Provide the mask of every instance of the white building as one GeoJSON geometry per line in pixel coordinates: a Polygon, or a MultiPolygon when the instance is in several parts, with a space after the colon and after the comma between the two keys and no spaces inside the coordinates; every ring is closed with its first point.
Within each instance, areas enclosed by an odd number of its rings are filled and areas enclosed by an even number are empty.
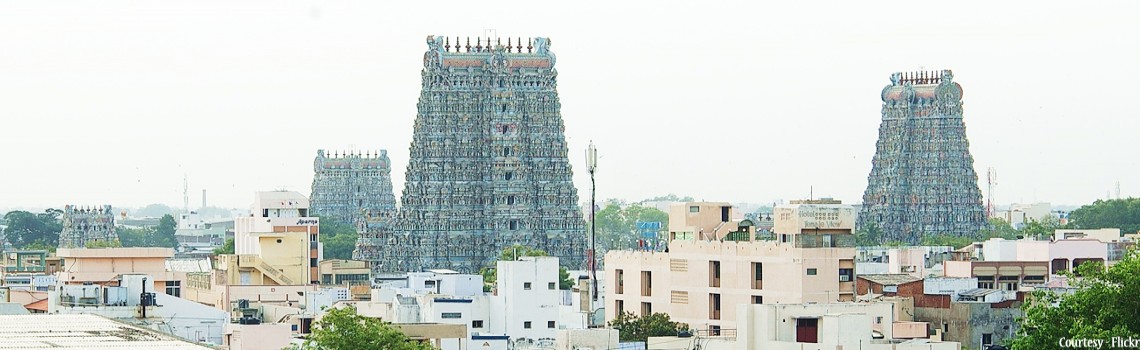
{"type": "Polygon", "coordinates": [[[228,313],[219,309],[163,293],[153,289],[153,275],[122,275],[119,286],[81,285],[58,283],[55,289],[48,292],[48,314],[86,314],[97,315],[130,323],[194,341],[213,344],[223,344],[223,329],[230,321],[228,313]],[[143,292],[152,293],[156,299],[151,303],[144,302],[141,297],[143,292]]]}
{"type": "Polygon", "coordinates": [[[360,313],[398,324],[418,323],[457,324],[466,325],[469,335],[464,344],[444,338],[440,344],[443,350],[474,349],[514,349],[555,347],[558,343],[574,344],[574,349],[608,349],[609,339],[588,339],[582,332],[566,332],[587,328],[587,310],[580,305],[589,301],[588,294],[576,294],[559,288],[559,266],[557,257],[521,257],[516,261],[499,261],[497,267],[496,294],[482,293],[483,276],[462,274],[449,270],[431,270],[396,276],[378,277],[380,288],[372,290],[372,301],[365,303],[355,303],[360,313]]]}

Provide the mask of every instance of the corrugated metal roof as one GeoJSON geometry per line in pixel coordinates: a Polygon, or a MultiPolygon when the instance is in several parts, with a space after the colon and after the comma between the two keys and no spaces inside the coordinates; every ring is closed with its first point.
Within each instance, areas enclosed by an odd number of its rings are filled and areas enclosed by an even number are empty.
{"type": "Polygon", "coordinates": [[[900,285],[921,280],[922,279],[906,274],[865,274],[856,276],[874,283],[882,285],[900,285]]]}
{"type": "Polygon", "coordinates": [[[63,349],[137,349],[160,350],[207,350],[211,348],[190,343],[153,331],[132,326],[94,315],[38,314],[40,315],[0,315],[0,339],[5,339],[0,348],[8,349],[38,349],[42,348],[63,349]]]}

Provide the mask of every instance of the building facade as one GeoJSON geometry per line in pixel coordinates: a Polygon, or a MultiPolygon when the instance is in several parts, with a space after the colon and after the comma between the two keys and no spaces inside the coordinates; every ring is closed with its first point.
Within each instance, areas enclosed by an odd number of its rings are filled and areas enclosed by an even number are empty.
{"type": "Polygon", "coordinates": [[[863,200],[863,209],[859,217],[859,227],[875,226],[881,231],[883,241],[900,241],[917,245],[925,235],[973,235],[986,224],[985,212],[962,117],[962,87],[956,83],[950,70],[936,72],[895,73],[891,75],[891,84],[882,90],[882,120],[872,166],[863,200]]]}
{"type": "Polygon", "coordinates": [[[100,242],[118,241],[118,236],[115,230],[115,215],[110,205],[105,205],[94,207],[79,207],[72,205],[65,205],[61,216],[62,228],[59,240],[59,248],[85,248],[89,242],[100,242]]]}
{"type": "MultiPolygon", "coordinates": [[[[606,320],[613,320],[619,313],[626,312],[642,315],[663,312],[695,329],[716,333],[723,329],[734,329],[737,317],[734,313],[737,305],[754,304],[823,303],[854,300],[855,285],[854,270],[854,208],[846,205],[813,201],[793,201],[793,204],[779,206],[774,209],[774,240],[728,239],[730,233],[714,239],[673,239],[665,252],[631,251],[610,251],[605,258],[605,271],[609,285],[605,288],[606,320]]],[[[673,213],[686,216],[697,214],[685,209],[673,213]]],[[[686,222],[685,218],[671,218],[670,222],[686,222]]],[[[720,216],[720,206],[713,205],[717,210],[715,214],[720,216]]],[[[713,234],[721,230],[705,230],[713,234]]]]}
{"type": "MultiPolygon", "coordinates": [[[[264,266],[261,270],[279,285],[319,284],[319,262],[322,258],[322,249],[319,239],[319,218],[309,215],[309,201],[304,195],[291,191],[256,192],[250,216],[235,218],[235,263],[264,266]]],[[[242,281],[250,279],[251,274],[244,274],[239,276],[242,281]]]]}
{"type": "Polygon", "coordinates": [[[460,47],[459,38],[453,47],[450,38],[428,36],[422,73],[422,87],[399,214],[391,229],[369,230],[362,235],[354,259],[369,260],[376,272],[420,271],[425,268],[445,268],[471,273],[490,265],[504,247],[519,244],[544,250],[570,268],[579,268],[586,263],[586,240],[583,216],[576,206],[578,195],[573,184],[557,90],[555,58],[547,38],[534,38],[524,47],[521,40],[497,40],[494,45],[479,38],[460,47]]]}
{"type": "Polygon", "coordinates": [[[367,152],[328,152],[318,149],[314,164],[314,176],[310,201],[312,213],[323,219],[354,226],[361,217],[373,217],[389,218],[395,215],[396,205],[390,175],[391,165],[386,150],[367,152]]]}

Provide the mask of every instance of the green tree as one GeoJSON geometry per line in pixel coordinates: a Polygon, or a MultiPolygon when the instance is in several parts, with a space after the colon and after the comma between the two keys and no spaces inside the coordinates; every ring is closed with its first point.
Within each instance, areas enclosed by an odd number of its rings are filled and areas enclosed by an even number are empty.
{"type": "Polygon", "coordinates": [[[1120,228],[1123,233],[1131,233],[1140,231],[1140,198],[1131,198],[1120,199],[1098,200],[1091,204],[1083,206],[1071,212],[1068,217],[1070,222],[1079,228],[1091,229],[1104,228],[1120,228]]]}
{"type": "Polygon", "coordinates": [[[1022,305],[1025,314],[1018,336],[1011,341],[1013,350],[1055,349],[1060,339],[1098,339],[1111,341],[1111,337],[1140,338],[1140,317],[1136,317],[1140,308],[1140,250],[1133,249],[1119,262],[1107,268],[1100,264],[1083,264],[1077,267],[1076,274],[1083,277],[1069,279],[1077,289],[1074,293],[1066,295],[1045,290],[1035,291],[1030,301],[1022,305]]]}
{"type": "Polygon", "coordinates": [[[178,243],[175,236],[177,224],[173,216],[167,213],[166,215],[162,216],[149,241],[149,246],[156,247],[161,247],[178,248],[178,243]]]}
{"type": "Polygon", "coordinates": [[[663,228],[668,227],[668,214],[655,208],[634,204],[627,205],[622,201],[614,199],[606,200],[605,206],[595,214],[597,229],[597,243],[599,247],[599,254],[612,249],[630,249],[638,247],[636,242],[641,239],[637,226],[637,222],[660,222],[663,228]]]}
{"type": "Polygon", "coordinates": [[[426,350],[434,348],[426,342],[413,340],[392,325],[379,319],[360,315],[352,305],[342,308],[327,309],[324,315],[317,321],[313,323],[312,333],[300,348],[316,350],[366,350],[370,349],[385,350],[426,350]]]}
{"type": "Polygon", "coordinates": [[[58,246],[59,235],[62,230],[60,219],[61,211],[57,209],[48,209],[43,213],[37,214],[25,211],[13,211],[6,213],[4,217],[8,226],[3,232],[7,240],[15,247],[22,248],[34,243],[50,246],[58,246]]]}
{"type": "Polygon", "coordinates": [[[230,254],[234,254],[235,252],[234,242],[234,238],[227,238],[222,246],[214,249],[213,252],[215,255],[230,254]]]}
{"type": "Polygon", "coordinates": [[[875,223],[870,223],[855,231],[856,239],[856,244],[859,246],[876,246],[881,244],[882,233],[875,223]]]}
{"type": "Polygon", "coordinates": [[[335,220],[321,218],[319,228],[320,236],[320,240],[324,247],[324,257],[327,259],[352,259],[352,255],[358,235],[357,229],[350,225],[339,222],[335,220]]]}
{"type": "MultiPolygon", "coordinates": [[[[535,256],[549,256],[544,250],[516,244],[503,249],[496,261],[512,261],[516,260],[520,257],[535,256]]],[[[484,292],[490,292],[496,282],[497,276],[496,269],[494,266],[480,269],[480,273],[483,277],[484,281],[484,292]]],[[[563,290],[567,290],[571,288],[574,282],[570,277],[568,270],[564,267],[560,266],[559,271],[559,288],[563,290]]]]}
{"type": "Polygon", "coordinates": [[[653,313],[643,317],[639,317],[630,312],[626,311],[619,314],[612,320],[608,324],[609,327],[619,330],[619,340],[625,342],[645,342],[649,337],[660,336],[676,336],[679,331],[689,329],[687,324],[671,321],[670,316],[664,313],[653,313]]]}

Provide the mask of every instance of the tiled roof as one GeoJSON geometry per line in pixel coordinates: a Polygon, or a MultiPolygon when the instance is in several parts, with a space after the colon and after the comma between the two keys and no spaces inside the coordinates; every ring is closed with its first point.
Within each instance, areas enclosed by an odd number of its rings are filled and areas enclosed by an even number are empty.
{"type": "Polygon", "coordinates": [[[93,315],[41,314],[37,315],[0,315],[0,339],[4,339],[2,346],[6,349],[39,349],[43,348],[60,349],[138,349],[161,350],[206,350],[210,348],[183,341],[176,338],[93,315]]]}

